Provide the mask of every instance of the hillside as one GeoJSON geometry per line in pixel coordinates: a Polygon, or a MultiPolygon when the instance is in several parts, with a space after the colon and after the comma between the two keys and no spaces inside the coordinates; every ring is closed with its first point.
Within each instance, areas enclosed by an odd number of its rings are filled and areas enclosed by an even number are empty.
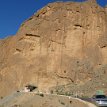
{"type": "Polygon", "coordinates": [[[53,95],[43,94],[27,93],[15,93],[11,94],[11,95],[7,97],[2,100],[1,99],[0,106],[1,107],[79,107],[77,106],[82,107],[96,107],[96,106],[90,103],[83,101],[79,99],[70,97],[62,96],[53,95]]]}
{"type": "Polygon", "coordinates": [[[51,3],[46,6],[40,10],[23,23],[20,27],[16,35],[8,37],[3,40],[0,40],[0,86],[1,84],[0,92],[0,96],[5,96],[9,94],[15,90],[17,90],[23,87],[27,84],[33,84],[38,86],[39,90],[45,92],[53,91],[58,92],[61,88],[61,92],[65,91],[72,93],[76,93],[75,90],[83,94],[81,95],[93,94],[97,90],[102,89],[107,92],[107,34],[107,9],[99,6],[95,0],[89,0],[81,3],[79,2],[59,2],[51,3]]]}

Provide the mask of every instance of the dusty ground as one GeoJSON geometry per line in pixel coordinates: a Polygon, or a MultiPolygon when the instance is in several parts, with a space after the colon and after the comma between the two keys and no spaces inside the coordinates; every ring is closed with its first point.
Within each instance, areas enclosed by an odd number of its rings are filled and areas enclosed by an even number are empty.
{"type": "Polygon", "coordinates": [[[87,102],[83,101],[82,100],[70,97],[63,96],[53,95],[44,94],[28,93],[24,93],[16,92],[11,95],[1,100],[0,101],[0,107],[95,107],[94,105],[87,102]]]}

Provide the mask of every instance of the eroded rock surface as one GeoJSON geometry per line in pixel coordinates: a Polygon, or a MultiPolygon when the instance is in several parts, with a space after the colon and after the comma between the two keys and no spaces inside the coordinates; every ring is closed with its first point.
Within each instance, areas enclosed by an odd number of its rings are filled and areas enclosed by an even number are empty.
{"type": "MultiPolygon", "coordinates": [[[[8,94],[14,90],[19,89],[26,84],[34,84],[38,86],[40,90],[44,91],[48,91],[52,87],[60,85],[73,84],[83,85],[95,78],[95,73],[98,73],[97,69],[100,69],[104,66],[107,66],[107,37],[106,33],[107,29],[107,9],[99,6],[96,2],[92,0],[88,0],[88,1],[80,3],[74,2],[63,2],[51,3],[46,6],[40,10],[35,14],[23,23],[15,36],[12,36],[0,41],[0,85],[2,86],[0,89],[0,95],[3,96],[8,94]]],[[[107,75],[107,69],[105,69],[105,75],[107,75]]],[[[102,73],[101,69],[100,72],[102,73]]]]}

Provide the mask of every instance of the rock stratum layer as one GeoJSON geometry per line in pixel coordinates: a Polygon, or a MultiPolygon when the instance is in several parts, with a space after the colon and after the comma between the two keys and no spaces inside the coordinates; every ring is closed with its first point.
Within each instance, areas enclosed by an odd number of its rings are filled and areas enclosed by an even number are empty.
{"type": "MultiPolygon", "coordinates": [[[[0,86],[1,84],[0,91],[0,95],[3,96],[8,94],[13,91],[22,87],[27,84],[34,84],[38,86],[39,90],[48,91],[52,87],[69,84],[76,84],[80,86],[87,84],[87,82],[100,80],[99,84],[100,83],[104,82],[103,89],[107,83],[106,78],[103,82],[103,79],[107,77],[107,37],[106,33],[107,29],[107,9],[99,6],[94,0],[90,0],[81,3],[79,2],[61,2],[51,3],[46,6],[39,11],[23,23],[15,36],[11,36],[0,41],[0,86]]],[[[96,88],[99,89],[98,85],[96,88]]],[[[92,87],[93,85],[89,86],[92,87]]]]}

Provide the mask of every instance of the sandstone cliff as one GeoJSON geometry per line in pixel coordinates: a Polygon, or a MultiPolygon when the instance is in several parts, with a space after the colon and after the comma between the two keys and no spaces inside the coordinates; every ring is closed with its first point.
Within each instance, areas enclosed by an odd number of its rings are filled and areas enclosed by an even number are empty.
{"type": "MultiPolygon", "coordinates": [[[[12,36],[0,41],[0,84],[1,86],[0,91],[0,95],[3,96],[8,94],[14,90],[18,89],[22,87],[27,84],[34,84],[38,86],[40,90],[44,91],[48,91],[52,87],[69,84],[85,85],[90,81],[95,81],[94,84],[98,79],[101,80],[107,77],[107,37],[106,33],[107,29],[107,9],[99,6],[94,0],[89,0],[81,3],[73,2],[61,2],[51,3],[46,6],[40,10],[21,25],[16,35],[12,36]]],[[[107,84],[107,81],[103,80],[104,84],[107,84]]],[[[99,89],[99,86],[96,87],[99,89]]]]}

